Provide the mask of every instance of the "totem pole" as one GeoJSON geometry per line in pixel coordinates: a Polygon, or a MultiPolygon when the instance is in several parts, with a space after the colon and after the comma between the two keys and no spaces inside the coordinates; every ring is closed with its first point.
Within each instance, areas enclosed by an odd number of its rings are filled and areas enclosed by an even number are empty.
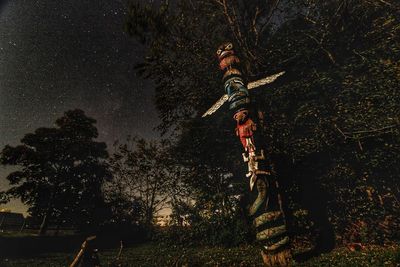
{"type": "Polygon", "coordinates": [[[247,163],[248,171],[246,176],[249,180],[249,187],[254,196],[254,186],[257,191],[254,202],[248,207],[248,214],[251,218],[256,229],[256,238],[262,247],[261,254],[264,262],[266,266],[287,266],[290,264],[291,256],[289,245],[289,239],[286,228],[284,215],[282,211],[282,206],[278,182],[266,158],[264,140],[262,132],[263,128],[263,117],[262,112],[255,110],[255,106],[252,102],[248,90],[272,82],[285,72],[282,72],[252,83],[246,84],[245,80],[242,73],[239,59],[235,54],[232,43],[227,43],[220,46],[217,51],[220,70],[224,72],[223,77],[223,83],[226,94],[212,107],[202,117],[212,114],[228,99],[229,107],[233,114],[233,118],[236,122],[236,127],[235,131],[243,147],[244,151],[242,154],[244,162],[247,163]]]}

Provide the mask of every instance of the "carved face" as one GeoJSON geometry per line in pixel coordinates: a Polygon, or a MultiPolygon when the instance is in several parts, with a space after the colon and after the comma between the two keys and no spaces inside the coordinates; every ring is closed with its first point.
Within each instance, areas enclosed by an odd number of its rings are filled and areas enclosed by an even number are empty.
{"type": "Polygon", "coordinates": [[[225,43],[218,47],[218,49],[216,53],[219,60],[221,60],[226,57],[234,54],[233,45],[232,43],[228,42],[229,43],[225,43]]]}
{"type": "Polygon", "coordinates": [[[241,124],[247,120],[249,111],[245,109],[239,111],[234,114],[234,120],[235,120],[240,124],[241,124]]]}

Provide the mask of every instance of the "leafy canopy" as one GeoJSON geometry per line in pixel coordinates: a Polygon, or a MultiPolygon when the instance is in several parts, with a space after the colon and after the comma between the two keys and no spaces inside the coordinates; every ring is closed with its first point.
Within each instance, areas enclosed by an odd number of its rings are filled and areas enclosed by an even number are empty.
{"type": "Polygon", "coordinates": [[[22,144],[14,147],[8,145],[3,148],[0,159],[1,164],[15,166],[18,170],[11,173],[6,177],[12,187],[5,193],[9,196],[19,198],[29,207],[28,211],[32,216],[52,218],[54,223],[68,223],[82,228],[94,224],[103,206],[102,189],[103,182],[109,178],[110,174],[104,161],[108,156],[105,143],[95,141],[98,135],[94,119],[88,117],[80,110],[66,111],[63,117],[57,119],[55,128],[39,128],[33,133],[26,134],[21,140],[22,144]]]}

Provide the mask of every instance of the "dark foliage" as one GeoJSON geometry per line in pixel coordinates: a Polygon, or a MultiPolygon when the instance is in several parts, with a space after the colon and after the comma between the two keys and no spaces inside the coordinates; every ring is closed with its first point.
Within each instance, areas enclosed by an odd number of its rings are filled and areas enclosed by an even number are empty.
{"type": "Polygon", "coordinates": [[[39,128],[34,133],[26,134],[21,141],[22,144],[14,147],[8,146],[3,148],[0,159],[2,164],[17,166],[17,170],[9,174],[7,178],[10,183],[11,187],[6,193],[7,196],[19,198],[29,207],[28,211],[32,217],[42,218],[41,234],[44,234],[49,223],[59,227],[63,225],[74,226],[81,230],[93,229],[108,216],[103,199],[102,188],[103,182],[111,177],[104,160],[108,157],[105,143],[93,141],[98,135],[96,127],[94,126],[95,120],[86,116],[82,110],[72,110],[67,112],[56,121],[56,128],[39,128]]]}
{"type": "MultiPolygon", "coordinates": [[[[149,49],[144,63],[138,67],[139,72],[158,83],[156,99],[163,123],[161,129],[175,132],[177,139],[176,148],[181,161],[200,175],[186,183],[194,188],[193,195],[200,204],[211,200],[219,177],[233,172],[232,182],[243,175],[238,159],[240,151],[234,139],[229,119],[220,112],[205,120],[198,117],[223,93],[213,57],[215,48],[224,40],[233,40],[239,49],[250,80],[274,72],[285,70],[286,76],[272,88],[255,90],[253,94],[260,108],[266,112],[269,152],[287,192],[286,197],[291,210],[307,209],[317,231],[328,233],[332,222],[339,238],[345,241],[377,242],[397,239],[399,235],[399,203],[400,189],[397,182],[399,170],[399,89],[399,5],[394,1],[280,1],[201,0],[197,1],[178,1],[178,5],[172,9],[165,5],[144,9],[137,5],[131,7],[128,20],[128,31],[135,36],[142,36],[137,28],[150,23],[145,32],[153,32],[142,39],[149,49]],[[155,29],[168,29],[160,32],[155,29]]],[[[227,182],[221,188],[220,192],[229,192],[232,183],[227,182]]]]}
{"type": "MultiPolygon", "coordinates": [[[[107,201],[111,208],[113,216],[111,222],[117,225],[132,225],[136,227],[140,227],[147,232],[148,237],[151,238],[154,229],[154,225],[158,223],[165,223],[162,218],[158,217],[159,213],[165,213],[165,208],[169,206],[175,207],[188,195],[187,191],[182,185],[182,178],[186,172],[183,166],[177,164],[172,159],[168,150],[168,141],[149,141],[139,138],[134,138],[128,137],[125,143],[116,142],[114,146],[115,150],[109,160],[109,165],[114,177],[105,187],[105,194],[107,201]]],[[[178,221],[180,216],[179,214],[175,219],[178,221]]]]}

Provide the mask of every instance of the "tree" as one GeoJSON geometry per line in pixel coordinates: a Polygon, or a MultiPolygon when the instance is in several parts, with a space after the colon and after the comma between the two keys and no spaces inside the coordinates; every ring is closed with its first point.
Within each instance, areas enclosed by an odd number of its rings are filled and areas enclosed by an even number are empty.
{"type": "Polygon", "coordinates": [[[113,173],[113,180],[107,186],[107,195],[110,201],[115,202],[115,199],[120,198],[125,199],[125,203],[140,203],[140,211],[132,209],[134,205],[123,213],[127,214],[131,219],[136,218],[141,224],[150,229],[154,222],[155,215],[163,209],[167,207],[169,202],[179,201],[181,197],[185,194],[185,190],[180,186],[181,174],[174,162],[171,161],[167,149],[169,145],[165,142],[149,142],[143,139],[137,138],[128,138],[125,144],[115,143],[115,151],[110,159],[110,166],[113,173]]]}
{"type": "MultiPolygon", "coordinates": [[[[211,89],[220,87],[218,74],[213,53],[216,44],[226,40],[230,33],[223,14],[219,12],[217,3],[213,1],[179,1],[175,8],[168,6],[168,1],[161,1],[160,6],[131,4],[127,27],[131,34],[138,37],[149,49],[149,56],[143,64],[137,66],[139,73],[158,82],[156,104],[160,112],[162,123],[159,128],[163,132],[171,131],[177,133],[177,148],[173,155],[179,163],[184,165],[188,172],[184,179],[185,186],[191,190],[191,196],[199,206],[208,201],[209,212],[220,209],[223,202],[226,208],[231,205],[231,201],[227,201],[234,193],[225,187],[232,185],[232,173],[242,168],[231,168],[237,161],[234,154],[226,155],[223,150],[226,146],[236,148],[240,156],[240,148],[233,139],[225,138],[227,132],[233,135],[225,116],[203,122],[197,118],[193,119],[194,115],[204,111],[211,101],[220,98],[220,91],[211,89]],[[157,29],[168,29],[162,31],[157,29]]],[[[238,186],[233,191],[237,193],[238,186]]]]}
{"type": "Polygon", "coordinates": [[[95,126],[95,120],[86,116],[82,110],[66,111],[63,117],[56,119],[56,128],[39,128],[33,133],[26,134],[21,140],[22,144],[14,147],[8,145],[3,148],[0,159],[2,164],[18,166],[18,170],[11,173],[6,177],[12,187],[5,193],[9,196],[19,198],[29,207],[28,212],[34,217],[42,217],[42,222],[39,233],[44,235],[50,222],[58,225],[65,223],[75,226],[81,229],[87,229],[96,225],[103,215],[101,210],[103,209],[102,185],[110,176],[105,160],[108,156],[105,143],[93,141],[99,135],[95,126]]]}
{"type": "MultiPolygon", "coordinates": [[[[287,189],[287,197],[293,200],[292,207],[306,206],[317,225],[327,229],[328,215],[332,218],[338,233],[345,236],[350,224],[357,220],[368,220],[367,226],[371,233],[390,217],[398,217],[400,188],[397,184],[399,153],[399,93],[397,89],[399,82],[399,5],[394,1],[320,1],[316,0],[296,1],[282,1],[201,0],[197,1],[179,1],[175,8],[166,9],[165,5],[145,9],[132,5],[128,22],[128,30],[134,36],[142,36],[137,30],[138,25],[161,25],[168,30],[157,32],[161,27],[147,27],[147,38],[142,39],[148,48],[148,54],[143,64],[138,67],[139,72],[157,82],[156,100],[163,122],[161,128],[165,130],[177,129],[178,147],[195,169],[205,165],[209,168],[217,163],[221,170],[238,170],[236,158],[238,153],[228,137],[232,134],[225,118],[218,112],[213,118],[203,119],[198,118],[222,93],[213,53],[222,40],[232,39],[245,62],[247,74],[251,79],[285,69],[285,77],[270,90],[259,89],[253,93],[260,108],[266,112],[269,153],[277,166],[278,175],[287,189]],[[226,155],[220,155],[220,147],[225,147],[226,155]],[[193,156],[201,159],[200,166],[193,156]]],[[[396,228],[396,222],[391,221],[391,229],[396,228]]]]}

